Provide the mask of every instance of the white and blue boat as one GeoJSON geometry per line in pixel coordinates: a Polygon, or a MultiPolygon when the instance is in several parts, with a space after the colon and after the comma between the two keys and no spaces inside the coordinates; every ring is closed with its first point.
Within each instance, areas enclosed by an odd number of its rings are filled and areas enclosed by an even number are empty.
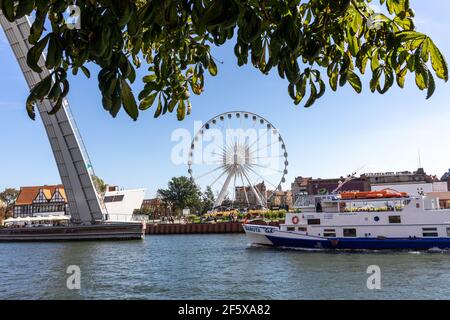
{"type": "Polygon", "coordinates": [[[450,209],[441,209],[439,203],[439,199],[425,196],[411,196],[388,189],[372,192],[346,192],[339,195],[331,195],[310,197],[304,201],[304,205],[298,209],[296,213],[288,213],[283,224],[278,227],[245,223],[244,228],[247,236],[251,244],[280,247],[314,249],[341,249],[360,250],[371,249],[375,250],[392,249],[425,250],[434,248],[445,249],[450,248],[450,209]]]}

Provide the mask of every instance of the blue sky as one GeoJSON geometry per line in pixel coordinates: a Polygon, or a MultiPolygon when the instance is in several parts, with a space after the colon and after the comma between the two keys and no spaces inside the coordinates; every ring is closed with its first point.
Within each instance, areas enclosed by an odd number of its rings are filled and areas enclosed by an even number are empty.
{"type": "MultiPolygon", "coordinates": [[[[172,164],[170,156],[174,143],[170,138],[174,129],[183,128],[193,131],[195,121],[205,121],[222,112],[239,109],[257,113],[268,119],[277,127],[284,138],[289,155],[289,172],[284,187],[288,189],[295,176],[334,177],[345,175],[363,166],[361,172],[415,170],[418,165],[418,150],[420,150],[422,164],[426,171],[440,176],[450,168],[450,151],[448,139],[450,135],[450,85],[439,80],[435,94],[430,100],[425,100],[425,93],[417,89],[412,78],[407,79],[406,89],[393,88],[385,95],[371,94],[366,80],[362,94],[358,95],[349,87],[340,88],[336,94],[330,90],[310,109],[295,106],[287,94],[287,82],[279,78],[275,70],[268,76],[264,76],[250,66],[238,68],[231,44],[214,50],[214,56],[222,62],[217,77],[207,79],[204,94],[192,98],[192,114],[180,123],[172,113],[157,119],[153,118],[153,109],[141,113],[138,121],[134,122],[122,112],[114,120],[103,110],[95,76],[87,80],[82,74],[72,79],[69,101],[97,174],[107,182],[127,188],[143,187],[148,189],[147,196],[152,198],[158,188],[165,187],[172,176],[187,174],[187,166],[172,164]]],[[[0,33],[0,129],[1,143],[0,172],[0,188],[59,183],[60,179],[43,126],[39,119],[33,122],[27,117],[24,104],[28,91],[25,81],[3,33],[0,33]]],[[[415,0],[410,2],[415,10],[418,30],[431,36],[450,62],[450,22],[448,17],[450,2],[442,0],[415,0]]],[[[141,85],[139,78],[133,88],[138,93],[141,85]]]]}

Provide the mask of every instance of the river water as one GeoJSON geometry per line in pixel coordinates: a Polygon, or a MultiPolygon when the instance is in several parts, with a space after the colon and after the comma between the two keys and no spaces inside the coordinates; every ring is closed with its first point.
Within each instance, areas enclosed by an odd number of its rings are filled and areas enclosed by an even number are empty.
{"type": "Polygon", "coordinates": [[[450,291],[450,253],[391,252],[359,253],[330,253],[250,247],[243,234],[223,235],[170,235],[148,236],[145,241],[117,242],[7,243],[0,243],[0,299],[417,299],[448,299],[450,291]],[[367,286],[367,267],[376,264],[381,270],[381,289],[369,290],[367,286]],[[80,266],[80,290],[69,290],[66,283],[68,278],[67,269],[71,265],[80,266]]]}

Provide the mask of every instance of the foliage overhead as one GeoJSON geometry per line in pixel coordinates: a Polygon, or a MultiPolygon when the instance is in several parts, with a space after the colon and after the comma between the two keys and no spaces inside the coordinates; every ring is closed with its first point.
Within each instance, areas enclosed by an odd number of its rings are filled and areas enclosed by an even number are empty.
{"type": "Polygon", "coordinates": [[[384,94],[395,83],[403,89],[408,72],[413,74],[418,88],[425,91],[428,99],[435,90],[435,77],[448,81],[448,66],[443,56],[429,36],[416,31],[414,24],[414,12],[408,0],[379,0],[386,14],[373,11],[370,0],[122,0],[0,0],[0,6],[7,19],[11,21],[32,13],[36,15],[28,41],[33,45],[28,54],[27,64],[36,72],[42,71],[37,61],[46,48],[45,66],[52,71],[51,75],[35,86],[31,91],[27,101],[27,109],[30,117],[34,118],[34,103],[47,97],[56,102],[55,113],[61,105],[62,99],[69,92],[67,73],[70,69],[74,75],[80,70],[89,78],[90,73],[86,66],[89,61],[99,66],[98,82],[105,110],[115,117],[122,107],[131,118],[136,120],[140,111],[155,107],[154,117],[175,111],[180,121],[191,111],[190,93],[201,94],[204,89],[205,71],[214,77],[219,71],[210,48],[232,42],[238,66],[242,66],[250,63],[266,75],[273,69],[288,82],[288,92],[294,103],[309,107],[324,94],[327,84],[334,91],[347,84],[360,94],[363,86],[360,76],[367,72],[371,74],[369,89],[384,94]],[[79,6],[81,11],[81,29],[71,29],[65,24],[63,13],[70,2],[79,6]],[[138,104],[130,86],[136,79],[135,69],[142,66],[149,70],[143,78],[144,88],[138,95],[138,104]],[[51,30],[44,30],[45,21],[50,21],[51,30]]]}
{"type": "Polygon", "coordinates": [[[174,177],[169,181],[167,189],[159,189],[157,193],[161,198],[164,201],[171,204],[176,209],[180,211],[186,208],[194,209],[199,208],[201,204],[200,201],[201,192],[195,183],[185,176],[179,177],[174,177]]]}

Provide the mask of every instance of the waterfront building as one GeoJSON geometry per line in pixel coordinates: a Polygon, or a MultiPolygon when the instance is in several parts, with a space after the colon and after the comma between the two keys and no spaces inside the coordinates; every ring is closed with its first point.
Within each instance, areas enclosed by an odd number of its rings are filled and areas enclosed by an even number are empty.
{"type": "MultiPolygon", "coordinates": [[[[339,185],[345,182],[346,178],[341,176],[340,178],[334,178],[320,179],[322,178],[312,179],[308,180],[307,190],[307,194],[312,195],[329,194],[333,192],[339,185]]],[[[350,180],[343,185],[339,190],[340,192],[347,191],[370,191],[370,185],[365,177],[361,176],[361,177],[350,180]]]]}
{"type": "Polygon", "coordinates": [[[388,188],[401,192],[406,192],[412,195],[424,195],[435,192],[439,192],[440,193],[449,191],[447,181],[441,181],[434,175],[430,175],[425,172],[423,168],[418,168],[417,171],[412,172],[408,171],[396,172],[374,173],[368,173],[361,175],[369,181],[372,191],[377,191],[388,188]]]}
{"type": "MultiPolygon", "coordinates": [[[[235,189],[235,203],[245,205],[249,204],[251,206],[256,206],[258,205],[258,201],[256,196],[252,190],[252,186],[236,186],[235,189]]],[[[256,184],[254,187],[257,192],[265,202],[265,199],[267,199],[268,192],[266,187],[264,181],[263,182],[256,184]]]]}
{"type": "Polygon", "coordinates": [[[146,189],[131,189],[127,190],[121,189],[117,186],[107,186],[107,189],[104,195],[103,202],[105,206],[106,214],[106,220],[113,221],[133,221],[133,214],[134,210],[140,208],[145,195],[146,189]]]}
{"type": "Polygon", "coordinates": [[[22,217],[50,216],[57,215],[70,215],[67,203],[67,197],[63,185],[46,185],[42,186],[31,186],[21,187],[13,208],[13,218],[22,217]]]}
{"type": "Polygon", "coordinates": [[[373,185],[380,184],[386,184],[409,183],[429,183],[439,181],[436,176],[430,175],[425,172],[423,168],[418,168],[417,170],[412,172],[408,171],[394,172],[372,173],[365,173],[360,176],[367,180],[369,184],[373,185]]]}
{"type": "Polygon", "coordinates": [[[297,195],[302,195],[307,194],[308,190],[308,186],[309,182],[312,178],[313,177],[305,177],[299,176],[295,178],[293,183],[291,183],[291,190],[294,197],[297,195]]]}
{"type": "Polygon", "coordinates": [[[268,199],[268,207],[272,209],[284,209],[288,210],[289,208],[293,206],[293,198],[291,190],[281,191],[283,190],[279,190],[275,191],[268,191],[269,198],[268,199]]]}
{"type": "Polygon", "coordinates": [[[171,205],[168,203],[162,200],[161,198],[157,197],[158,198],[146,199],[143,200],[140,208],[140,212],[143,213],[148,213],[152,214],[153,217],[158,217],[167,216],[171,214],[172,210],[171,205]]]}
{"type": "Polygon", "coordinates": [[[450,189],[450,169],[441,177],[440,181],[445,182],[447,183],[447,187],[449,191],[450,189]]]}

